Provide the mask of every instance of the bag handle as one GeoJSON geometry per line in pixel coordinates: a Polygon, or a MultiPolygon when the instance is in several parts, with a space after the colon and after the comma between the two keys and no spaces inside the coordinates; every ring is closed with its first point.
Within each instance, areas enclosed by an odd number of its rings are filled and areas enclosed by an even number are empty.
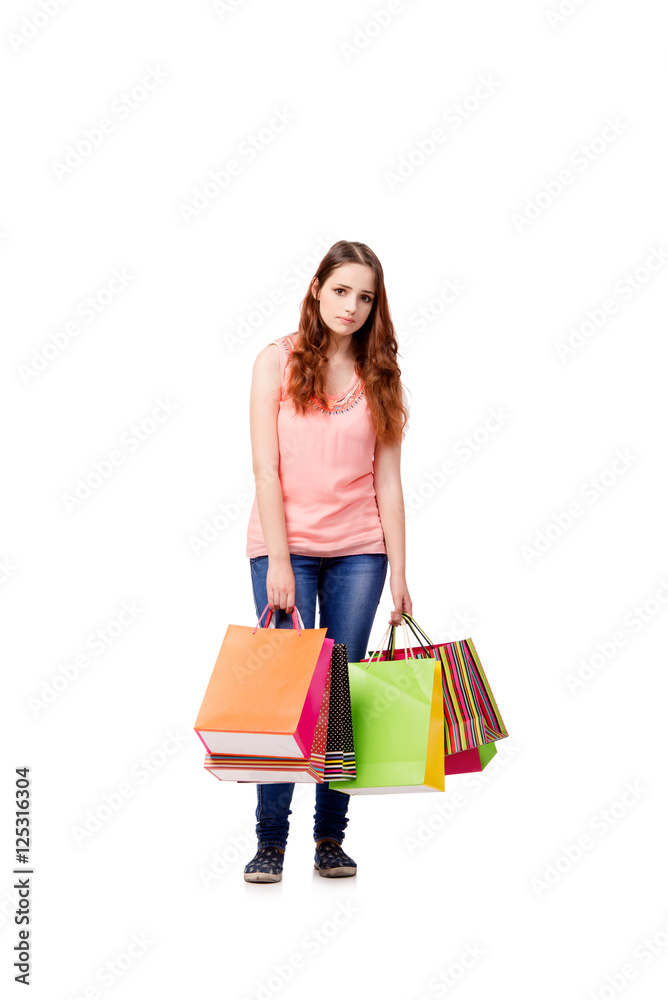
{"type": "MultiPolygon", "coordinates": [[[[395,645],[395,636],[396,630],[399,626],[393,625],[391,622],[390,637],[388,642],[386,659],[394,659],[395,645]]],[[[402,618],[401,624],[404,642],[406,659],[408,657],[409,651],[412,646],[405,623],[402,618]]]]}
{"type": "MultiPolygon", "coordinates": [[[[269,614],[263,628],[276,627],[276,618],[273,614],[273,611],[267,603],[258,620],[252,634],[255,634],[267,610],[269,609],[269,614]]],[[[301,630],[305,628],[301,615],[295,605],[291,614],[292,616],[293,627],[298,633],[301,637],[301,630]]]]}
{"type": "MultiPolygon", "coordinates": [[[[383,646],[388,635],[390,636],[390,642],[392,642],[392,651],[394,650],[393,639],[395,626],[390,623],[387,628],[380,642],[379,646],[375,648],[365,666],[367,670],[377,653],[379,658],[375,662],[381,662],[380,657],[383,651],[383,646]]],[[[408,634],[406,627],[402,620],[405,641],[406,655],[407,659],[410,646],[408,634]]],[[[390,644],[388,641],[388,655],[390,650],[390,644]]],[[[393,659],[389,655],[385,659],[393,659]]]]}
{"type": "Polygon", "coordinates": [[[381,640],[379,645],[375,648],[369,659],[365,665],[365,667],[368,671],[370,665],[377,653],[378,655],[378,660],[375,662],[380,662],[380,657],[383,651],[383,646],[386,638],[390,633],[392,626],[389,624],[381,640]]]}
{"type": "MultiPolygon", "coordinates": [[[[412,643],[402,612],[402,626],[404,638],[405,654],[406,659],[415,657],[409,656],[409,652],[412,653],[412,643]]],[[[432,654],[427,651],[422,643],[420,642],[423,650],[427,655],[427,659],[432,658],[432,654]]],[[[392,633],[392,647],[394,650],[395,638],[395,627],[394,625],[392,633]]]]}
{"type": "Polygon", "coordinates": [[[385,652],[385,660],[389,660],[393,658],[394,645],[393,641],[394,633],[394,628],[389,629],[389,636],[386,647],[385,652]]]}
{"type": "MultiPolygon", "coordinates": [[[[411,627],[412,618],[402,611],[402,624],[404,627],[404,635],[406,635],[406,623],[410,627],[427,657],[425,658],[434,658],[434,654],[432,649],[431,653],[425,646],[420,635],[416,630],[420,626],[411,627]]],[[[395,645],[395,626],[393,626],[391,640],[391,658],[393,654],[395,645]]],[[[430,646],[434,646],[424,633],[422,633],[430,646]]],[[[408,649],[408,644],[404,638],[406,649],[408,649]]]]}
{"type": "Polygon", "coordinates": [[[402,618],[406,620],[408,626],[420,640],[420,635],[427,641],[427,644],[433,646],[434,644],[424,631],[415,621],[413,617],[402,611],[402,618]]]}

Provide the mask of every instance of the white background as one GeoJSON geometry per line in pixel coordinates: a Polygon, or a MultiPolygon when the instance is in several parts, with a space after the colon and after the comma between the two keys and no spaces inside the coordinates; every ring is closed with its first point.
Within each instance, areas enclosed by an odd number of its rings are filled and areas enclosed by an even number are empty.
{"type": "MultiPolygon", "coordinates": [[[[668,64],[660,3],[607,0],[534,2],[270,3],[103,2],[3,3],[1,276],[3,285],[1,614],[4,688],[0,908],[3,980],[14,976],[13,768],[30,765],[33,797],[32,997],[388,997],[633,998],[656,998],[668,969],[665,838],[666,509],[664,315],[667,249],[665,104],[668,64]],[[417,620],[435,641],[473,636],[510,734],[481,778],[449,778],[443,795],[360,796],[352,800],[345,847],[360,867],[356,879],[325,880],[313,872],[313,787],[297,786],[282,884],[246,885],[241,871],[254,852],[255,786],[219,782],[205,771],[193,724],[228,622],[255,623],[245,537],[252,492],[248,404],[252,361],[265,344],[296,329],[300,302],[322,255],[339,238],[366,242],[382,261],[412,415],[401,459],[407,514],[407,579],[417,620]],[[277,108],[293,117],[250,162],[239,153],[245,140],[269,127],[277,108]],[[185,219],[198,189],[235,157],[243,168],[185,219]],[[66,499],[116,450],[123,460],[72,506],[66,499]],[[114,127],[87,150],[84,141],[106,116],[114,127]],[[78,310],[90,295],[99,308],[91,323],[78,310]],[[134,109],[121,117],[118,102],[134,92],[134,109]],[[97,653],[89,643],[98,629],[108,640],[97,653]],[[439,126],[443,141],[420,155],[439,126]],[[446,305],[448,283],[463,290],[446,305]]],[[[371,636],[380,639],[391,607],[388,585],[371,636]]]]}

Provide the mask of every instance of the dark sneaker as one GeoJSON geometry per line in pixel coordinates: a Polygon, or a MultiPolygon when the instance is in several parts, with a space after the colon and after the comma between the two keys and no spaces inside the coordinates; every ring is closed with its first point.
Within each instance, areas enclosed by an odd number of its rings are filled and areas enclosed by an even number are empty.
{"type": "Polygon", "coordinates": [[[316,844],[315,855],[315,868],[322,877],[344,877],[357,875],[357,864],[345,853],[339,843],[330,839],[325,839],[316,844]]]}
{"type": "Polygon", "coordinates": [[[284,850],[274,846],[258,848],[256,855],[244,868],[244,880],[248,882],[279,882],[282,878],[284,850]]]}

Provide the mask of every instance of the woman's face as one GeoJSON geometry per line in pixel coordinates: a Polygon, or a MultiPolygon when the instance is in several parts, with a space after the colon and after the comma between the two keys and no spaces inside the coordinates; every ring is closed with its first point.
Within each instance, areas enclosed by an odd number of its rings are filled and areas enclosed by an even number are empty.
{"type": "Polygon", "coordinates": [[[320,302],[320,313],[323,323],[333,332],[340,336],[354,333],[364,325],[371,311],[375,297],[375,280],[373,271],[367,266],[355,263],[341,265],[333,270],[320,289],[315,284],[313,294],[320,302]]]}

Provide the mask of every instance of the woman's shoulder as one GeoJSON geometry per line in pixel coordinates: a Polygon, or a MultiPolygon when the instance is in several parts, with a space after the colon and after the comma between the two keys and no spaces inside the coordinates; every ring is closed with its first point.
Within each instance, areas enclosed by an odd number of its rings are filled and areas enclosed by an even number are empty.
{"type": "Polygon", "coordinates": [[[293,351],[298,339],[298,331],[289,334],[281,338],[279,338],[274,342],[285,348],[290,353],[293,351]]]}
{"type": "Polygon", "coordinates": [[[258,353],[255,360],[255,367],[258,372],[266,377],[282,380],[284,368],[292,351],[297,334],[291,334],[274,340],[267,343],[258,353]]]}
{"type": "Polygon", "coordinates": [[[292,348],[293,343],[292,339],[295,335],[291,334],[286,336],[277,338],[267,343],[258,353],[257,358],[275,357],[276,353],[273,349],[276,345],[278,348],[280,353],[289,352],[292,348]]]}
{"type": "Polygon", "coordinates": [[[261,349],[260,354],[267,354],[272,355],[275,353],[272,349],[274,345],[278,346],[280,352],[287,354],[291,353],[296,343],[297,333],[292,333],[281,337],[277,338],[267,343],[264,348],[261,349]]]}

